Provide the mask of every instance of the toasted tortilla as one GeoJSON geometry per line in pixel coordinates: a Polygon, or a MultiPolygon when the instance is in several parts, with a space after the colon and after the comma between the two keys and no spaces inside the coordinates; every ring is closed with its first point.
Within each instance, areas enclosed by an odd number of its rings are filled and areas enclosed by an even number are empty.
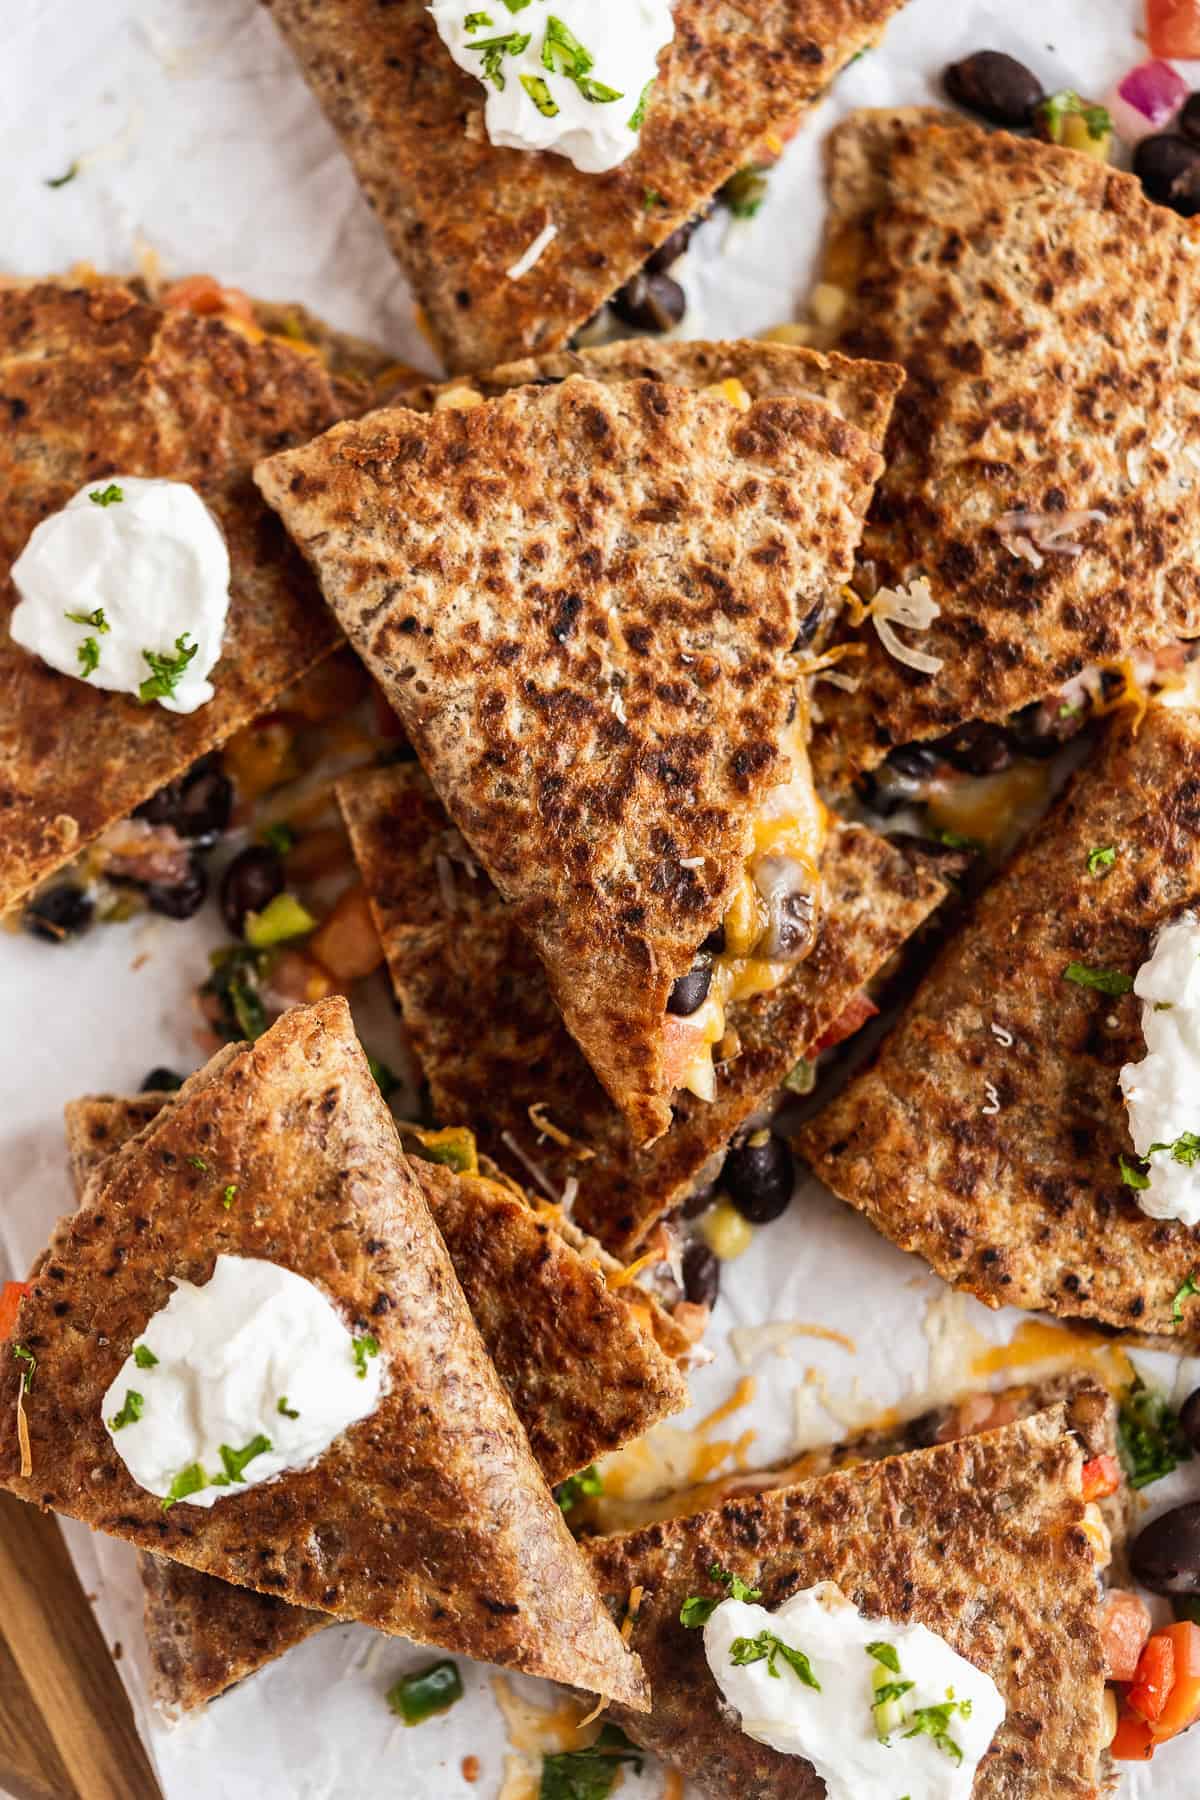
{"type": "Polygon", "coordinates": [[[1135,977],[1160,926],[1200,899],[1200,712],[1156,704],[1138,730],[1114,723],[1104,744],[947,945],[869,1067],[802,1129],[796,1142],[820,1178],[904,1249],[917,1251],[946,1279],[993,1306],[1010,1304],[1193,1341],[1200,1335],[1200,1310],[1187,1303],[1175,1314],[1175,1295],[1200,1264],[1200,1231],[1147,1217],[1123,1182],[1117,1157],[1134,1155],[1118,1084],[1120,1067],[1145,1055],[1139,998],[1093,991],[1064,978],[1070,962],[1135,977]],[[1108,845],[1118,852],[1109,870],[1088,874],[1089,851],[1108,845]]]}
{"type": "Polygon", "coordinates": [[[815,951],[775,993],[739,1002],[729,1011],[741,1053],[718,1069],[718,1099],[711,1104],[678,1094],[671,1129],[653,1147],[637,1150],[622,1119],[563,1025],[535,954],[414,763],[346,776],[337,791],[413,1047],[429,1085],[433,1115],[445,1124],[470,1121],[485,1152],[524,1185],[533,1179],[548,1198],[559,1201],[573,1182],[573,1217],[623,1258],[634,1254],[660,1218],[681,1204],[739,1127],[770,1095],[941,901],[946,891],[931,868],[907,862],[900,852],[861,827],[838,824],[830,835],[822,870],[827,894],[815,951]]]}
{"type": "Polygon", "coordinates": [[[661,59],[638,149],[623,165],[605,175],[581,174],[565,157],[493,147],[483,122],[486,89],[452,62],[422,0],[265,0],[311,88],[328,115],[411,283],[449,369],[477,368],[560,347],[677,227],[696,215],[725,180],[791,127],[845,64],[875,40],[903,0],[678,0],[674,40],[661,59]],[[506,275],[550,223],[557,233],[531,270],[517,281],[506,275]]]}
{"type": "MultiPolygon", "coordinates": [[[[370,403],[369,376],[330,371],[321,357],[297,352],[272,337],[256,344],[218,319],[155,306],[112,278],[0,283],[0,485],[5,497],[0,524],[0,911],[257,714],[337,644],[340,634],[301,560],[252,486],[249,469],[265,452],[303,441],[370,403]],[[230,548],[232,601],[223,655],[214,672],[215,698],[190,715],[178,715],[60,674],[10,641],[5,626],[17,599],[8,571],[37,523],[61,506],[85,481],[114,471],[166,477],[194,485],[221,522],[230,548]]],[[[323,327],[326,348],[340,341],[323,327]]],[[[362,360],[348,345],[347,362],[362,360]]]]}
{"type": "Polygon", "coordinates": [[[641,1143],[658,1137],[671,1123],[663,1028],[670,989],[719,922],[742,875],[748,827],[765,794],[790,772],[782,741],[798,702],[790,649],[806,611],[848,570],[879,461],[868,439],[815,399],[759,399],[748,408],[662,383],[604,385],[577,376],[555,386],[518,388],[469,411],[386,411],[258,466],[256,480],[316,569],[329,604],[396,710],[450,812],[538,949],[563,1018],[641,1143]]]}
{"type": "Polygon", "coordinates": [[[1102,1764],[1104,1683],[1095,1562],[1082,1526],[1081,1453],[1057,1407],[1005,1428],[761,1494],[729,1500],[714,1512],[654,1524],[626,1535],[590,1540],[586,1550],[614,1618],[625,1618],[633,1590],[642,1589],[630,1636],[653,1683],[653,1710],[647,1717],[614,1711],[633,1738],[677,1768],[714,1800],[821,1800],[826,1788],[806,1761],[761,1746],[725,1716],[703,1649],[703,1632],[680,1625],[679,1610],[689,1595],[721,1595],[710,1572],[714,1563],[761,1590],[767,1609],[820,1580],[834,1580],[853,1603],[871,1616],[925,1624],[996,1681],[1008,1713],[974,1779],[973,1800],[1095,1800],[1102,1764]]]}
{"type": "Polygon", "coordinates": [[[889,433],[886,467],[860,551],[880,586],[895,587],[925,575],[942,613],[926,631],[897,630],[900,639],[944,660],[938,673],[921,673],[886,652],[871,622],[845,635],[866,646],[854,693],[819,690],[827,729],[816,748],[818,772],[834,786],[877,764],[893,746],[946,733],[966,719],[999,719],[1052,694],[1091,664],[1111,665],[1200,632],[1200,418],[1188,372],[1200,356],[1200,317],[1184,300],[1196,287],[1200,254],[1197,224],[1149,201],[1137,179],[1077,152],[976,127],[952,115],[918,111],[854,113],[828,141],[831,218],[827,276],[849,292],[837,344],[849,354],[887,358],[908,372],[889,433]],[[1000,525],[1011,514],[1060,515],[1099,512],[1065,531],[1063,549],[1036,548],[1037,529],[1000,525]]]}
{"type": "Polygon", "coordinates": [[[357,1040],[345,1002],[339,997],[288,1013],[253,1046],[230,1046],[185,1085],[173,1103],[93,1174],[77,1213],[62,1221],[31,1275],[12,1336],[37,1359],[36,1375],[22,1397],[19,1359],[0,1368],[0,1414],[11,1421],[0,1442],[0,1483],[19,1495],[211,1575],[426,1643],[646,1703],[642,1674],[606,1617],[470,1316],[461,1289],[357,1040]],[[376,1336],[390,1383],[372,1416],[350,1427],[313,1466],[223,1497],[211,1510],[163,1504],[132,1481],[104,1426],[100,1400],[148,1320],[169,1298],[172,1278],[205,1282],[220,1252],[267,1258],[315,1281],[352,1323],[376,1336]],[[22,1476],[18,1399],[27,1425],[33,1473],[22,1476]],[[226,1181],[237,1187],[233,1205],[221,1205],[226,1181]]]}

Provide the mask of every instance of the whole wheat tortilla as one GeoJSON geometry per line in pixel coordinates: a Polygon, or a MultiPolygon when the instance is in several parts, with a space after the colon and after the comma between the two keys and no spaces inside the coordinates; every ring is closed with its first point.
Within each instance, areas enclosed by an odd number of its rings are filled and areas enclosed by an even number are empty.
{"type": "Polygon", "coordinates": [[[674,41],[662,58],[637,152],[605,175],[581,174],[563,157],[493,147],[482,120],[487,90],[454,65],[421,0],[264,0],[355,167],[356,174],[411,282],[449,368],[479,368],[561,346],[678,226],[692,217],[727,178],[789,129],[844,65],[877,39],[900,0],[677,0],[674,41]],[[515,281],[506,275],[550,223],[557,233],[528,274],[515,281]]]}
{"type": "Polygon", "coordinates": [[[1000,1430],[821,1477],[793,1487],[730,1500],[715,1511],[588,1542],[587,1552],[614,1618],[625,1618],[633,1591],[641,1590],[630,1638],[653,1683],[653,1710],[647,1717],[614,1711],[633,1738],[674,1766],[715,1800],[821,1800],[826,1788],[806,1761],[761,1746],[725,1717],[703,1650],[703,1632],[680,1625],[679,1610],[689,1595],[723,1596],[710,1571],[714,1563],[762,1591],[762,1605],[774,1609],[797,1590],[830,1579],[868,1616],[925,1624],[996,1681],[1008,1713],[974,1779],[973,1800],[1095,1800],[1102,1766],[1104,1673],[1094,1558],[1082,1527],[1081,1453],[1057,1407],[1000,1430]]]}
{"type": "Polygon", "coordinates": [[[993,1306],[1012,1304],[1193,1341],[1200,1335],[1200,1308],[1174,1298],[1200,1264],[1200,1231],[1147,1217],[1122,1179],[1118,1157],[1134,1155],[1117,1080],[1121,1066],[1144,1056],[1140,1000],[1131,992],[1111,996],[1065,979],[1070,963],[1134,978],[1161,926],[1200,899],[1200,713],[1155,704],[1134,736],[1129,725],[1110,725],[1106,741],[1007,868],[980,897],[973,915],[947,945],[869,1067],[799,1132],[797,1144],[822,1180],[904,1249],[917,1251],[945,1278],[993,1306]],[[1089,873],[1089,853],[1104,846],[1117,852],[1110,867],[1089,873]]]}
{"type": "MultiPolygon", "coordinates": [[[[112,824],[268,707],[273,698],[334,648],[340,636],[306,569],[252,486],[250,468],[262,454],[303,441],[370,403],[373,368],[361,373],[361,350],[346,345],[344,374],[336,335],[321,327],[335,369],[270,337],[256,344],[218,319],[153,305],[115,279],[0,281],[0,588],[0,911],[112,824]],[[6,625],[17,597],[8,573],[34,527],[90,479],[117,471],[191,482],[214,511],[230,544],[232,601],[223,655],[214,672],[215,698],[191,715],[178,715],[58,673],[10,641],[6,625]]],[[[289,309],[266,308],[264,322],[273,323],[289,309]]]]}
{"type": "Polygon", "coordinates": [[[848,635],[866,647],[855,692],[821,693],[827,728],[816,749],[819,772],[833,786],[876,764],[896,745],[944,734],[966,719],[997,719],[1052,694],[1089,664],[1109,665],[1200,632],[1200,402],[1191,372],[1200,360],[1200,226],[1150,202],[1137,179],[1080,153],[979,128],[951,115],[924,110],[851,114],[828,140],[831,217],[827,275],[849,291],[838,347],[896,362],[908,373],[889,431],[886,467],[860,552],[882,587],[926,577],[942,613],[926,631],[898,635],[944,661],[937,674],[918,673],[886,652],[871,623],[848,635]],[[1011,513],[1059,514],[1099,511],[1064,534],[1065,550],[1036,549],[1028,528],[997,529],[1011,513]]]}
{"type": "Polygon", "coordinates": [[[209,1574],[441,1647],[646,1703],[642,1673],[607,1620],[480,1339],[340,997],[286,1013],[254,1046],[228,1047],[89,1180],[78,1212],[61,1222],[22,1297],[12,1339],[37,1359],[32,1384],[22,1397],[33,1470],[23,1477],[17,1421],[23,1363],[11,1357],[0,1368],[0,1482],[19,1495],[209,1574]],[[221,1252],[267,1258],[316,1281],[356,1328],[375,1335],[390,1383],[374,1413],[345,1432],[313,1466],[223,1497],[210,1511],[162,1503],[131,1480],[101,1419],[101,1398],[149,1319],[169,1298],[171,1279],[205,1282],[221,1252]]]}
{"type": "Polygon", "coordinates": [[[898,851],[860,826],[835,825],[823,863],[826,895],[819,938],[811,956],[776,993],[739,1002],[729,1011],[741,1053],[718,1070],[718,1098],[710,1104],[677,1094],[672,1127],[656,1144],[640,1151],[557,1014],[540,963],[414,763],[346,776],[336,789],[413,1046],[429,1086],[434,1116],[446,1124],[469,1121],[486,1153],[517,1179],[557,1201],[573,1182],[573,1218],[623,1257],[633,1254],[659,1220],[689,1194],[732,1137],[939,904],[946,891],[930,867],[910,864],[898,851]]]}
{"type": "Polygon", "coordinates": [[[781,739],[797,703],[789,651],[805,612],[848,572],[878,460],[867,438],[818,401],[759,399],[744,412],[724,399],[647,381],[607,386],[577,376],[555,386],[519,388],[470,411],[386,411],[258,466],[257,482],[317,571],[326,598],[397,712],[450,812],[538,949],[565,1022],[642,1143],[671,1124],[661,1033],[669,991],[723,915],[743,866],[746,829],[764,794],[787,774],[781,739]]]}

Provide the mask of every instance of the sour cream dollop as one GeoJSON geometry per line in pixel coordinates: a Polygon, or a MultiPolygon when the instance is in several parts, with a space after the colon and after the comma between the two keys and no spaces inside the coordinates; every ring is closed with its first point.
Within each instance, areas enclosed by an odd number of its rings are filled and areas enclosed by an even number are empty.
{"type": "Polygon", "coordinates": [[[656,75],[658,54],[675,36],[670,0],[609,0],[601,7],[588,0],[533,0],[513,14],[501,0],[480,6],[479,0],[432,0],[429,9],[442,39],[457,65],[481,80],[488,91],[484,120],[492,142],[503,147],[563,154],[582,172],[599,173],[619,165],[635,150],[640,134],[643,94],[656,75]]]}
{"type": "Polygon", "coordinates": [[[85,679],[92,687],[138,695],[148,681],[155,691],[144,696],[177,713],[191,713],[214,696],[208,675],[220,657],[229,604],[230,562],[223,532],[199,494],[187,483],[114,474],[90,482],[35,528],[11,571],[20,598],[9,623],[13,640],[63,674],[85,679]]]}
{"type": "Polygon", "coordinates": [[[969,1800],[976,1770],[1005,1716],[1005,1703],[994,1682],[923,1625],[900,1625],[863,1616],[833,1583],[824,1582],[796,1594],[773,1613],[761,1606],[730,1599],[717,1606],[704,1628],[705,1655],[724,1700],[740,1713],[743,1732],[782,1753],[803,1756],[824,1780],[830,1800],[893,1800],[909,1794],[922,1800],[969,1800]],[[780,1656],[773,1677],[768,1656],[735,1664],[732,1651],[737,1639],[756,1640],[765,1632],[806,1656],[819,1689],[807,1685],[780,1656]],[[882,1681],[914,1684],[896,1700],[885,1742],[879,1736],[877,1671],[882,1681]],[[940,1740],[930,1708],[947,1708],[943,1733],[955,1748],[940,1740]],[[869,1644],[895,1657],[895,1671],[868,1648],[869,1644]],[[926,1716],[925,1729],[910,1737],[919,1715],[926,1716]]]}
{"type": "Polygon", "coordinates": [[[374,1412],[384,1388],[386,1370],[373,1336],[354,1338],[327,1297],[309,1280],[266,1260],[219,1255],[210,1281],[202,1287],[180,1281],[166,1305],[152,1317],[104,1397],[101,1410],[110,1438],[135,1482],[155,1495],[207,1507],[252,1485],[315,1462],[347,1428],[374,1412]]]}
{"type": "Polygon", "coordinates": [[[1189,1226],[1200,1224],[1200,1147],[1194,1140],[1200,1132],[1200,920],[1188,911],[1159,931],[1150,959],[1138,969],[1133,990],[1142,1001],[1142,1030],[1148,1052],[1142,1062],[1126,1064],[1119,1075],[1135,1149],[1148,1163],[1149,1186],[1132,1191],[1142,1211],[1157,1219],[1177,1219],[1189,1226]],[[1169,1146],[1152,1152],[1151,1145],[1169,1146]]]}

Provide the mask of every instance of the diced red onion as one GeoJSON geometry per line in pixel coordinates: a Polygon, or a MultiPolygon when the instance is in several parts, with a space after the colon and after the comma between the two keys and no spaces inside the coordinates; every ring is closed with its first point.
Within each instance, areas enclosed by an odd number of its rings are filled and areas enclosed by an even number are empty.
{"type": "Polygon", "coordinates": [[[1150,133],[1159,131],[1177,115],[1188,95],[1188,84],[1172,65],[1159,59],[1150,59],[1130,70],[1117,86],[1114,119],[1119,136],[1133,144],[1150,133]]]}

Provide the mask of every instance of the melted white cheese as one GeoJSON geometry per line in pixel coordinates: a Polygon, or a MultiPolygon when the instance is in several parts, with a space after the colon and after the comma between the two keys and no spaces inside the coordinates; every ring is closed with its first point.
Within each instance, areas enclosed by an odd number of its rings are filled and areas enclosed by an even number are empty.
{"type": "Polygon", "coordinates": [[[1120,1077],[1132,1138],[1139,1157],[1148,1159],[1149,1187],[1131,1190],[1143,1211],[1156,1219],[1177,1219],[1189,1226],[1200,1224],[1200,1154],[1181,1137],[1200,1134],[1200,920],[1189,911],[1162,928],[1149,960],[1139,968],[1133,990],[1142,1001],[1142,1028],[1148,1054],[1141,1062],[1124,1065],[1120,1077]],[[1167,1149],[1150,1152],[1152,1144],[1180,1145],[1175,1156],[1167,1149]]]}
{"type": "Polygon", "coordinates": [[[742,1730],[760,1743],[809,1760],[826,1784],[829,1800],[895,1800],[907,1794],[925,1800],[969,1800],[976,1770],[1005,1716],[1005,1704],[994,1682],[923,1625],[900,1625],[864,1617],[830,1582],[797,1593],[773,1613],[758,1605],[727,1599],[717,1607],[703,1630],[707,1661],[725,1701],[740,1713],[742,1730]],[[888,1681],[910,1680],[914,1685],[896,1704],[903,1716],[881,1743],[876,1726],[874,1673],[883,1666],[865,1647],[882,1641],[894,1648],[900,1673],[883,1672],[888,1681]],[[755,1639],[765,1630],[807,1657],[820,1691],[806,1685],[783,1658],[777,1658],[775,1677],[766,1658],[737,1666],[730,1655],[735,1639],[755,1639]],[[931,1735],[906,1736],[919,1709],[946,1704],[949,1689],[956,1703],[968,1702],[968,1716],[954,1709],[945,1727],[961,1754],[961,1763],[931,1735]]]}
{"type": "Polygon", "coordinates": [[[656,77],[658,52],[674,38],[670,0],[608,0],[600,7],[588,0],[529,0],[518,12],[510,12],[504,0],[432,0],[429,9],[443,41],[457,65],[481,80],[487,90],[485,124],[493,144],[522,150],[555,152],[566,157],[582,172],[600,173],[622,163],[638,145],[642,93],[656,77]]]}
{"type": "Polygon", "coordinates": [[[375,1411],[386,1375],[381,1356],[360,1350],[330,1301],[307,1279],[268,1261],[220,1254],[210,1281],[202,1287],[179,1281],[169,1301],[150,1321],[102,1401],[103,1417],[113,1443],[136,1483],[166,1500],[180,1475],[198,1465],[207,1478],[203,1487],[177,1497],[204,1508],[251,1485],[315,1462],[348,1427],[375,1411]],[[258,1438],[270,1444],[245,1462],[241,1480],[215,1481],[229,1469],[222,1447],[237,1456],[258,1438]]]}
{"type": "Polygon", "coordinates": [[[13,640],[63,674],[85,679],[94,687],[136,695],[155,672],[144,652],[179,663],[194,644],[195,651],[168,690],[149,696],[174,713],[191,713],[214,696],[208,676],[220,656],[229,603],[230,560],[222,531],[200,495],[186,483],[113,474],[94,479],[36,527],[11,571],[20,598],[9,623],[13,640]]]}

